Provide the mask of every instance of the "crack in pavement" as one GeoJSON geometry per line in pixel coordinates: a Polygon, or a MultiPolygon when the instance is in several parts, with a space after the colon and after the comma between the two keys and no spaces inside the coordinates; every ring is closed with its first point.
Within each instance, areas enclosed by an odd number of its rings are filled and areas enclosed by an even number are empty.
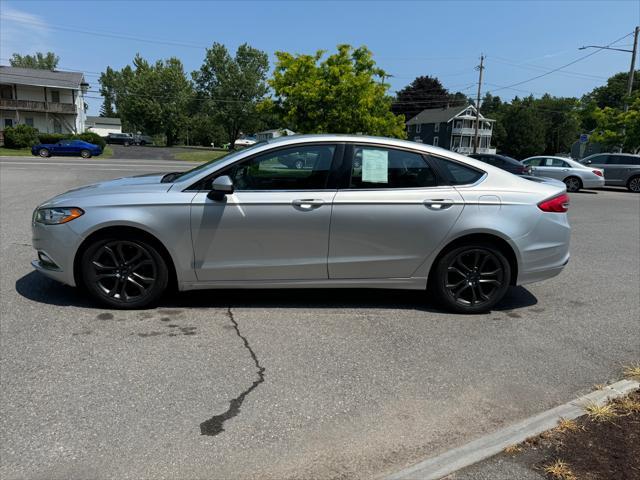
{"type": "Polygon", "coordinates": [[[201,435],[215,436],[224,431],[223,426],[224,422],[236,416],[240,413],[240,408],[246,397],[264,381],[264,374],[265,368],[261,366],[259,361],[255,353],[252,349],[247,339],[241,334],[238,324],[230,307],[228,306],[227,315],[230,320],[237,335],[243,342],[245,347],[249,352],[257,369],[258,379],[254,381],[250,387],[244,391],[237,397],[231,400],[228,410],[222,414],[214,416],[200,424],[201,435]]]}

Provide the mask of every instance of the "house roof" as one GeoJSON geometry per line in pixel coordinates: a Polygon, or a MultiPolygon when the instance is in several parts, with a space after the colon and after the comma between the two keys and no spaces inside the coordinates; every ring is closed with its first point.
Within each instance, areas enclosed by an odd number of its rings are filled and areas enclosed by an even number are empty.
{"type": "Polygon", "coordinates": [[[12,84],[62,88],[73,89],[80,89],[81,84],[84,83],[84,75],[78,72],[54,71],[39,69],[24,68],[5,66],[0,66],[0,83],[7,83],[12,84]]]}
{"type": "MultiPolygon", "coordinates": [[[[457,105],[459,106],[444,108],[426,109],[406,122],[407,125],[420,124],[425,124],[447,122],[457,116],[468,108],[472,108],[475,112],[475,107],[472,105],[467,105],[463,106],[457,105]]],[[[481,114],[480,115],[481,120],[494,121],[491,119],[487,119],[481,114]]]]}
{"type": "Polygon", "coordinates": [[[91,125],[99,124],[110,125],[114,125],[121,126],[121,118],[110,117],[90,116],[86,116],[86,124],[91,125]]]}

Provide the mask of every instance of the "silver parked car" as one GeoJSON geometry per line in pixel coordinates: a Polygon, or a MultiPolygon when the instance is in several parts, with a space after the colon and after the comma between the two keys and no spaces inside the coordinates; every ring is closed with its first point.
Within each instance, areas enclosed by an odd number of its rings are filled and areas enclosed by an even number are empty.
{"type": "Polygon", "coordinates": [[[171,284],[182,290],[224,288],[385,288],[427,290],[451,310],[470,313],[486,311],[502,298],[510,285],[533,283],[559,274],[569,259],[568,197],[563,186],[526,180],[492,166],[436,147],[392,139],[360,136],[312,135],[283,137],[257,144],[186,172],[116,179],[72,190],[39,205],[33,215],[33,244],[39,258],[32,265],[39,271],[66,284],[82,286],[95,298],[113,308],[139,308],[155,302],[171,284]],[[293,170],[281,161],[297,154],[308,159],[303,168],[293,170]]]}
{"type": "Polygon", "coordinates": [[[552,156],[534,156],[526,159],[522,161],[523,164],[531,167],[533,176],[553,178],[564,182],[568,192],[576,192],[583,188],[602,188],[605,184],[605,177],[602,169],[594,168],[587,166],[568,158],[552,156]]]}
{"type": "Polygon", "coordinates": [[[602,153],[589,156],[581,160],[581,163],[589,167],[596,167],[604,170],[606,185],[617,186],[626,186],[628,190],[636,193],[640,193],[640,155],[636,155],[619,153],[602,153]]]}

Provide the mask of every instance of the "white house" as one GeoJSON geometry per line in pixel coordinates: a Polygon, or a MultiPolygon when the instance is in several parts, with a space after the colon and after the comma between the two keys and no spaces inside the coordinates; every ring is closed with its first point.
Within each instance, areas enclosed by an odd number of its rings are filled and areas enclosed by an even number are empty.
{"type": "Polygon", "coordinates": [[[104,137],[111,133],[122,133],[122,127],[120,118],[93,116],[86,116],[85,130],[92,132],[104,137]]]}
{"type": "Polygon", "coordinates": [[[257,141],[264,141],[283,136],[295,135],[295,132],[286,128],[281,129],[276,129],[268,130],[256,133],[255,137],[257,141]]]}
{"type": "Polygon", "coordinates": [[[26,124],[37,128],[40,132],[53,133],[81,133],[85,131],[86,109],[84,97],[89,85],[85,81],[83,74],[78,72],[70,72],[0,66],[0,133],[5,127],[26,124]]]}

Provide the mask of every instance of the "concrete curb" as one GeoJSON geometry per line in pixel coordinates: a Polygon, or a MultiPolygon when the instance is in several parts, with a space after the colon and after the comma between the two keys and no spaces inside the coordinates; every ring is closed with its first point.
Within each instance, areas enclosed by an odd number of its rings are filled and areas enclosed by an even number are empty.
{"type": "Polygon", "coordinates": [[[509,446],[517,444],[529,438],[555,427],[560,419],[574,419],[585,414],[583,407],[589,404],[595,404],[602,405],[611,399],[625,395],[636,389],[640,388],[640,383],[632,380],[622,380],[611,385],[539,414],[491,434],[480,438],[460,447],[450,450],[436,457],[428,459],[396,473],[387,476],[385,480],[437,480],[456,471],[488,458],[499,453],[509,446]]]}

